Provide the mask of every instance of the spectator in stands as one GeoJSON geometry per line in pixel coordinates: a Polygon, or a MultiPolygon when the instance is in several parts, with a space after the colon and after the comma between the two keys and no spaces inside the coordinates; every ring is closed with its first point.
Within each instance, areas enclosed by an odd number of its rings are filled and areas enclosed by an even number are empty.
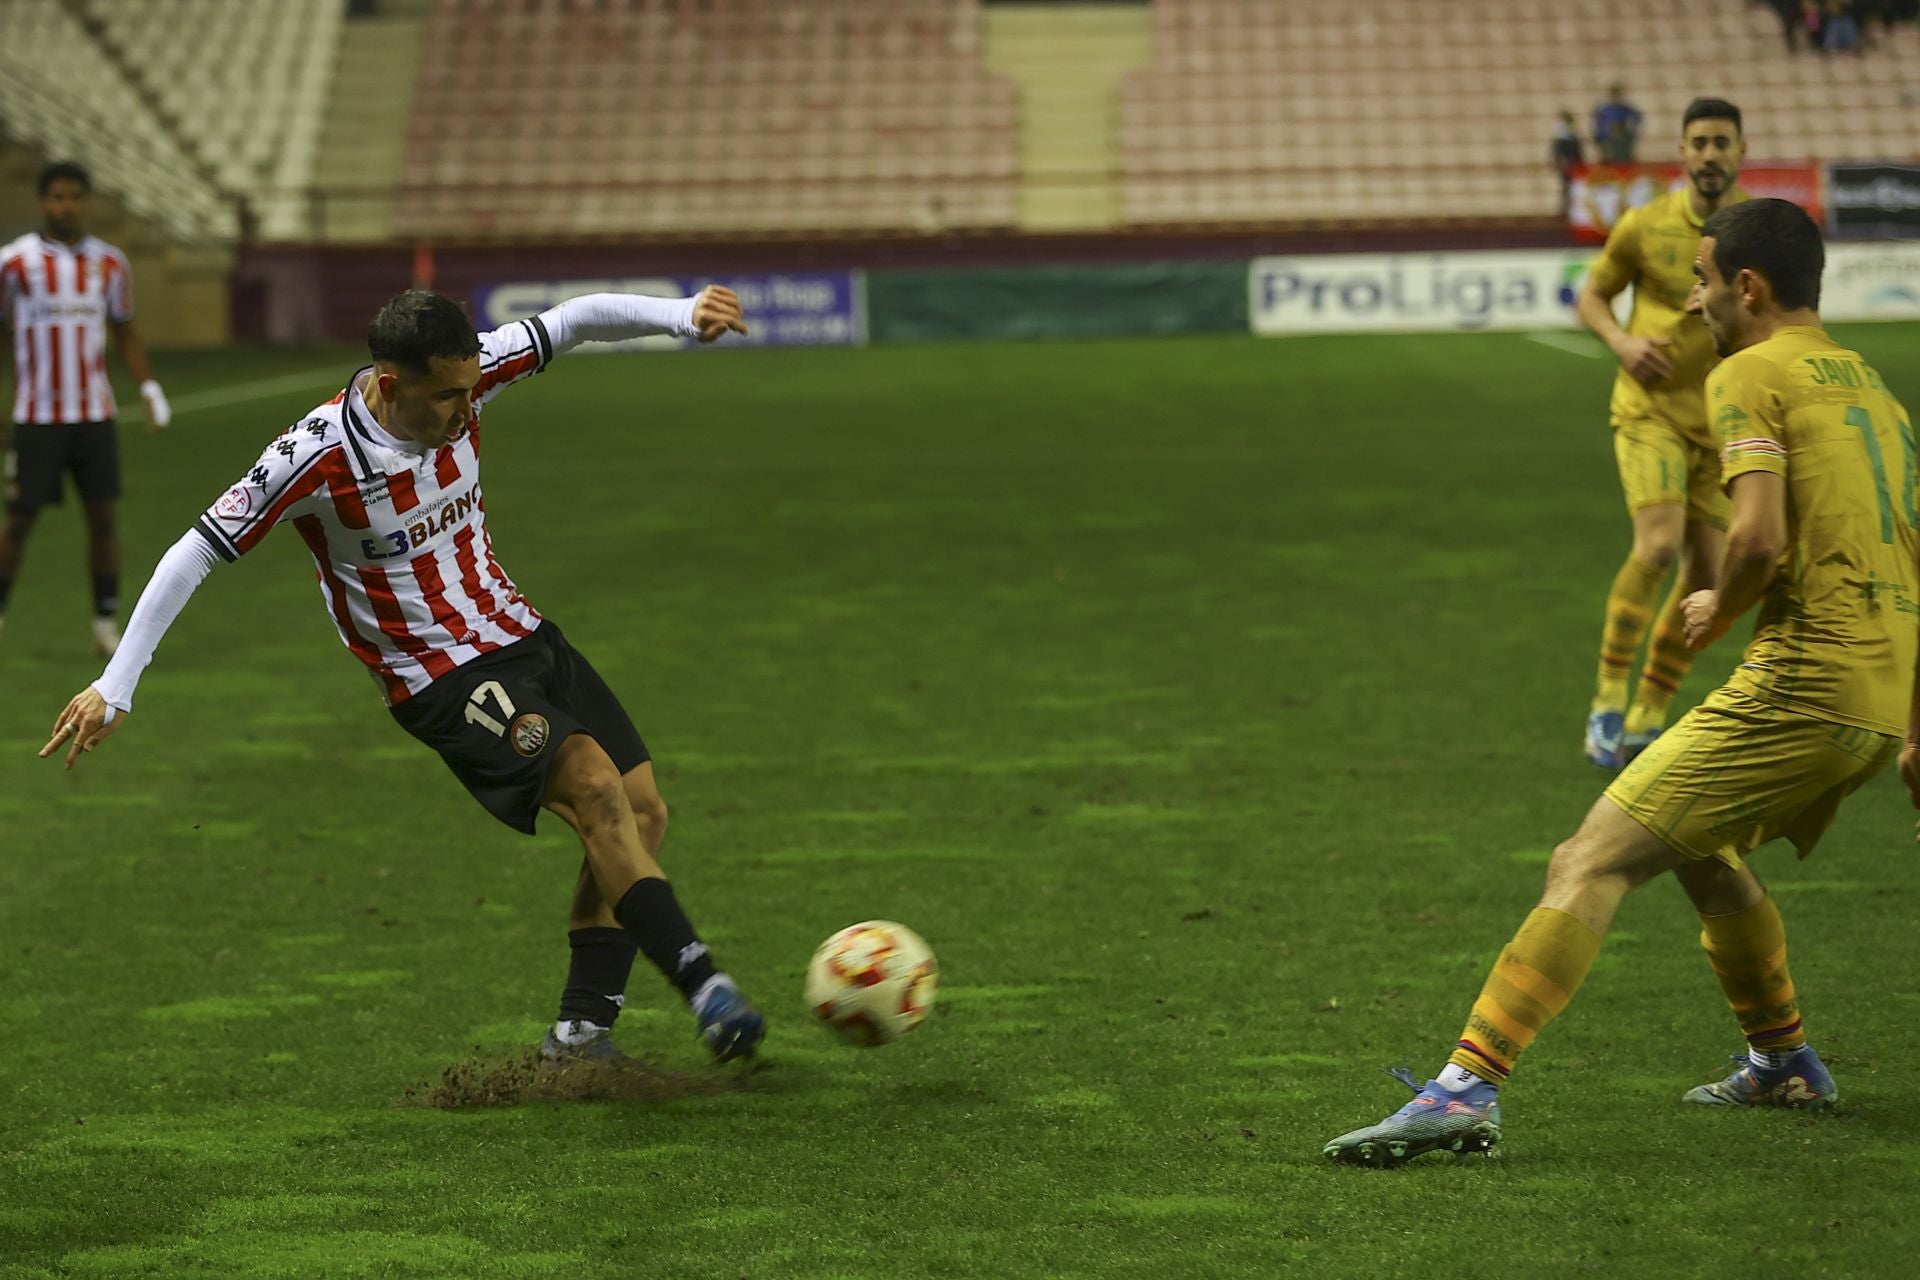
{"type": "Polygon", "coordinates": [[[1569,211],[1573,170],[1585,163],[1584,145],[1575,127],[1574,112],[1562,110],[1553,135],[1550,156],[1551,167],[1558,173],[1561,183],[1561,215],[1566,216],[1569,211]]]}
{"type": "Polygon", "coordinates": [[[1822,37],[1824,49],[1828,52],[1860,53],[1860,31],[1852,0],[1827,0],[1822,37]]]}
{"type": "Polygon", "coordinates": [[[1633,162],[1643,115],[1627,101],[1622,84],[1614,83],[1609,89],[1608,98],[1595,109],[1593,123],[1593,136],[1601,161],[1614,164],[1629,164],[1633,162]]]}
{"type": "Polygon", "coordinates": [[[1825,48],[1823,41],[1824,13],[1820,0],[1801,0],[1800,9],[1800,22],[1809,47],[1817,51],[1824,52],[1825,48]]]}

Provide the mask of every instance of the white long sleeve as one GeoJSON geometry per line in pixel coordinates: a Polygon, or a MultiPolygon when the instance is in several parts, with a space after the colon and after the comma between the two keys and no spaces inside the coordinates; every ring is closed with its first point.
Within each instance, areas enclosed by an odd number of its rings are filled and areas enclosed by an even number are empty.
{"type": "Polygon", "coordinates": [[[691,337],[699,333],[693,321],[696,298],[666,299],[643,295],[600,293],[572,298],[544,312],[539,317],[556,355],[588,341],[616,341],[658,334],[691,337]]]}
{"type": "Polygon", "coordinates": [[[206,537],[191,529],[164,554],[139,598],[118,648],[101,677],[92,686],[110,706],[121,712],[131,712],[133,691],[167,630],[180,613],[195,590],[221,560],[206,537]]]}

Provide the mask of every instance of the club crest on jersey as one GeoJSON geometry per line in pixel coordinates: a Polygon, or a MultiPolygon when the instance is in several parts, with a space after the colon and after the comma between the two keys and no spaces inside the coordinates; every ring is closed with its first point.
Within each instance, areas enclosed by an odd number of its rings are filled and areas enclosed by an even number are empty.
{"type": "Polygon", "coordinates": [[[524,757],[536,757],[547,745],[550,735],[549,721],[541,714],[528,712],[518,717],[512,723],[509,734],[509,739],[515,751],[524,757]]]}
{"type": "Polygon", "coordinates": [[[216,514],[233,520],[244,517],[251,511],[251,497],[246,487],[234,486],[215,505],[216,514]]]}

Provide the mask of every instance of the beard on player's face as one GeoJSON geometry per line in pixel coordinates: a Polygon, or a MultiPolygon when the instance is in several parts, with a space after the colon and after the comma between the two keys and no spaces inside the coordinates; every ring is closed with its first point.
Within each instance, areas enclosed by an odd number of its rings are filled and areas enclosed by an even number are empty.
{"type": "Polygon", "coordinates": [[[1717,355],[1723,358],[1734,352],[1738,336],[1736,329],[1741,320],[1740,299],[1729,289],[1724,296],[1717,300],[1710,294],[1703,300],[1703,318],[1707,323],[1717,355]]]}
{"type": "Polygon", "coordinates": [[[1710,196],[1719,195],[1731,186],[1731,177],[1725,167],[1715,162],[1708,162],[1689,169],[1689,179],[1701,194],[1710,196]]]}

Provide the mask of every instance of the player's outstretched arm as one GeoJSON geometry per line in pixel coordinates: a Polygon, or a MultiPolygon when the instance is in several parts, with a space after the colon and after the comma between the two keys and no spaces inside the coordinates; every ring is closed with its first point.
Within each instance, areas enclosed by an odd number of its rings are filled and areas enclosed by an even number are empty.
{"type": "Polygon", "coordinates": [[[64,766],[70,771],[81,754],[92,750],[118,727],[120,720],[131,711],[133,691],[162,638],[199,585],[221,558],[198,530],[185,534],[161,559],[133,611],[120,645],[101,677],[73,697],[55,720],[51,738],[38,754],[43,760],[68,743],[64,766]]]}
{"type": "Polygon", "coordinates": [[[695,337],[703,343],[711,343],[729,332],[748,333],[737,294],[726,286],[710,285],[689,299],[665,299],[641,295],[606,293],[585,295],[565,301],[539,316],[552,345],[556,355],[588,341],[616,341],[662,333],[695,337]]]}

